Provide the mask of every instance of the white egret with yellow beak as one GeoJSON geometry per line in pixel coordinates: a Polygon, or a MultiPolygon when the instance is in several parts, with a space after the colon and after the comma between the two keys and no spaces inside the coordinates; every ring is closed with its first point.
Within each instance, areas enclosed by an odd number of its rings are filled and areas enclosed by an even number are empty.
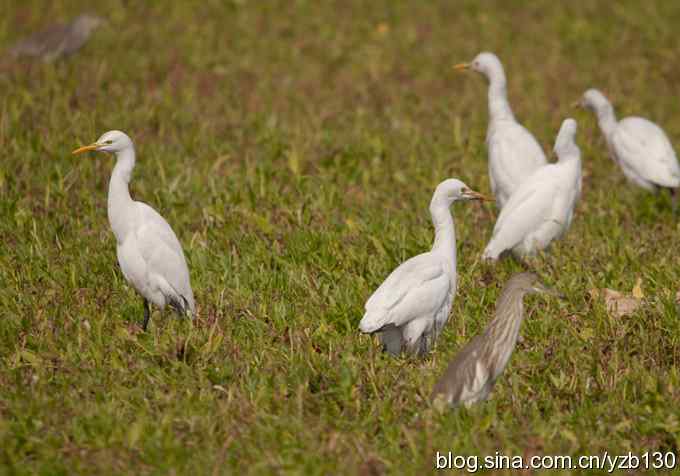
{"type": "Polygon", "coordinates": [[[522,182],[537,169],[547,163],[546,157],[542,149],[532,134],[516,120],[507,98],[506,76],[501,62],[494,53],[484,52],[477,55],[472,62],[458,64],[454,68],[458,70],[471,70],[483,74],[489,82],[488,93],[489,123],[487,131],[486,142],[488,151],[489,175],[492,192],[496,198],[497,205],[501,210],[522,182]]]}
{"type": "Polygon", "coordinates": [[[379,332],[385,350],[394,355],[400,354],[404,349],[414,354],[422,355],[427,353],[448,320],[457,286],[456,255],[456,238],[453,218],[449,207],[456,201],[479,200],[490,200],[456,179],[447,179],[437,186],[430,204],[430,211],[435,230],[435,239],[431,251],[412,257],[396,268],[366,302],[364,315],[359,324],[360,332],[369,333],[379,332]]]}
{"type": "Polygon", "coordinates": [[[143,328],[146,330],[150,317],[150,302],[156,305],[162,310],[167,304],[179,314],[193,318],[195,307],[193,292],[190,283],[189,272],[181,245],[167,221],[157,212],[146,204],[132,199],[128,187],[136,160],[134,146],[131,140],[125,133],[118,131],[109,131],[102,135],[95,143],[74,150],[73,155],[89,151],[108,152],[116,155],[116,164],[113,170],[109,184],[108,199],[108,218],[117,242],[117,257],[122,272],[125,278],[144,299],[144,315],[143,328]]]}
{"type": "Polygon", "coordinates": [[[680,185],[680,166],[675,152],[664,130],[656,124],[642,117],[632,116],[617,120],[612,104],[598,89],[588,89],[577,104],[596,113],[599,126],[605,138],[611,158],[618,164],[626,177],[630,182],[646,190],[654,192],[661,188],[668,188],[674,198],[674,208],[676,208],[677,194],[677,189],[680,185]]]}

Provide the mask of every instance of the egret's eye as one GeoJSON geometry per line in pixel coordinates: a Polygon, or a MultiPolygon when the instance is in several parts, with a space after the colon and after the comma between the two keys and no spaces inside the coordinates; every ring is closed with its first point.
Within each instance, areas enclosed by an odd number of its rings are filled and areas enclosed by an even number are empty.
{"type": "Polygon", "coordinates": [[[113,140],[108,140],[104,141],[105,144],[110,145],[113,143],[113,140]]]}

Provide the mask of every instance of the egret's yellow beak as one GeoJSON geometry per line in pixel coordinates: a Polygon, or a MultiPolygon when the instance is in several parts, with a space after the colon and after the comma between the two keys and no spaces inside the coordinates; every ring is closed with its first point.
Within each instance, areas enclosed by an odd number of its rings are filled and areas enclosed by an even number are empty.
{"type": "Polygon", "coordinates": [[[100,144],[94,143],[93,144],[81,147],[73,151],[72,154],[75,155],[80,154],[84,152],[97,150],[100,146],[100,144]]]}
{"type": "Polygon", "coordinates": [[[470,63],[461,63],[454,65],[453,69],[455,70],[462,71],[466,70],[470,68],[470,63]]]}
{"type": "Polygon", "coordinates": [[[488,197],[480,193],[475,191],[470,190],[466,192],[465,191],[465,195],[468,199],[475,200],[488,201],[492,202],[496,200],[493,198],[488,197]]]}

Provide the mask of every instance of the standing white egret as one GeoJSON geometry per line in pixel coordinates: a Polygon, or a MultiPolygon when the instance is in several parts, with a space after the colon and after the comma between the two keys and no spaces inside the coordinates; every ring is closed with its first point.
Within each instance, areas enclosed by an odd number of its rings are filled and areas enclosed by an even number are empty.
{"type": "Polygon", "coordinates": [[[488,93],[489,123],[486,140],[488,152],[490,184],[499,208],[503,208],[519,185],[532,173],[547,162],[544,152],[532,134],[516,120],[507,98],[506,78],[502,64],[496,55],[487,51],[477,55],[471,63],[460,63],[453,68],[460,70],[471,69],[484,75],[489,82],[488,93]]]}
{"type": "Polygon", "coordinates": [[[505,250],[512,250],[515,255],[521,258],[547,248],[551,241],[562,236],[568,229],[572,220],[574,209],[581,192],[581,168],[580,151],[574,140],[577,126],[573,119],[565,119],[561,127],[553,149],[559,159],[557,163],[544,165],[527,178],[514,193],[500,214],[494,228],[492,237],[483,254],[484,259],[496,260],[505,250]]]}
{"type": "Polygon", "coordinates": [[[366,302],[364,315],[359,325],[360,330],[365,333],[380,332],[383,345],[388,352],[395,355],[399,354],[404,346],[411,353],[424,354],[428,352],[442,328],[448,320],[456,289],[457,278],[456,269],[456,241],[453,217],[449,208],[453,202],[461,200],[490,200],[477,192],[473,191],[458,179],[447,179],[437,186],[430,204],[430,211],[435,230],[435,239],[431,251],[411,258],[396,268],[366,302]]]}
{"type": "Polygon", "coordinates": [[[171,306],[176,312],[193,318],[195,307],[193,292],[190,284],[189,273],[181,245],[172,229],[162,216],[147,204],[133,200],[130,195],[128,186],[135,163],[135,150],[132,141],[125,133],[118,131],[109,131],[104,134],[93,144],[76,149],[72,154],[78,154],[88,151],[100,151],[114,153],[117,160],[110,179],[108,197],[108,218],[117,242],[117,258],[123,274],[127,281],[137,290],[144,300],[144,318],[143,327],[146,331],[150,315],[150,302],[154,303],[162,310],[167,305],[171,306]]]}
{"type": "Polygon", "coordinates": [[[649,120],[639,117],[629,117],[617,121],[612,105],[602,93],[595,89],[589,89],[584,94],[579,104],[583,107],[591,110],[596,114],[599,126],[606,140],[611,158],[618,164],[629,181],[649,191],[655,191],[660,187],[669,188],[675,197],[675,188],[680,187],[680,167],[674,150],[667,136],[659,126],[649,120]]]}

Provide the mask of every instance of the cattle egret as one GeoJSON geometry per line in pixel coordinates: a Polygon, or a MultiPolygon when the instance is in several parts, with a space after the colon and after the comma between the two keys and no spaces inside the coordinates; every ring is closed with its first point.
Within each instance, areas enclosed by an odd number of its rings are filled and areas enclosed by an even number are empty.
{"type": "Polygon", "coordinates": [[[514,193],[500,214],[494,228],[492,237],[483,254],[484,259],[497,260],[504,251],[510,250],[521,259],[544,249],[554,240],[562,236],[568,229],[572,221],[574,209],[581,192],[581,168],[580,151],[574,140],[577,126],[573,119],[566,119],[561,126],[554,149],[558,159],[557,163],[544,165],[527,178],[514,193]]]}
{"type": "Polygon", "coordinates": [[[537,276],[532,273],[520,273],[513,276],[506,285],[497,301],[494,318],[483,333],[476,336],[466,344],[450,363],[446,371],[434,387],[431,398],[435,401],[440,400],[453,407],[460,405],[468,406],[487,399],[496,381],[507,365],[516,345],[524,316],[523,299],[526,294],[537,293],[559,294],[540,283],[537,276]]]}
{"type": "Polygon", "coordinates": [[[499,208],[503,208],[519,185],[534,171],[547,163],[544,152],[532,134],[515,119],[507,98],[506,78],[502,64],[495,54],[484,52],[476,56],[471,63],[461,63],[454,67],[459,70],[471,69],[484,75],[489,82],[488,93],[489,123],[486,140],[488,152],[490,184],[499,208]]]}
{"type": "Polygon", "coordinates": [[[449,208],[453,202],[461,200],[490,200],[479,193],[473,191],[458,179],[447,179],[437,186],[430,204],[430,211],[435,230],[435,239],[431,251],[411,258],[396,268],[366,302],[364,315],[359,325],[360,330],[365,333],[380,332],[381,340],[386,351],[397,356],[404,349],[414,354],[422,355],[428,352],[448,319],[456,290],[457,277],[456,270],[456,242],[453,218],[449,208]]]}
{"type": "Polygon", "coordinates": [[[599,126],[606,140],[611,158],[618,164],[628,180],[634,184],[648,191],[655,191],[661,187],[670,189],[675,198],[675,189],[680,187],[680,167],[674,150],[667,136],[659,126],[649,120],[639,117],[629,117],[617,121],[612,105],[602,93],[595,89],[590,89],[584,93],[579,105],[591,110],[596,114],[599,126]]]}
{"type": "Polygon", "coordinates": [[[195,308],[193,292],[190,284],[189,273],[181,245],[175,234],[165,219],[147,204],[132,200],[128,187],[136,159],[134,145],[127,135],[119,131],[109,131],[104,134],[93,144],[76,149],[72,154],[78,154],[88,151],[101,151],[116,154],[116,163],[109,182],[108,201],[108,218],[117,242],[117,258],[124,277],[137,290],[144,300],[144,317],[143,328],[146,330],[150,316],[150,302],[156,305],[162,310],[168,305],[181,315],[186,315],[193,319],[195,308]]]}

